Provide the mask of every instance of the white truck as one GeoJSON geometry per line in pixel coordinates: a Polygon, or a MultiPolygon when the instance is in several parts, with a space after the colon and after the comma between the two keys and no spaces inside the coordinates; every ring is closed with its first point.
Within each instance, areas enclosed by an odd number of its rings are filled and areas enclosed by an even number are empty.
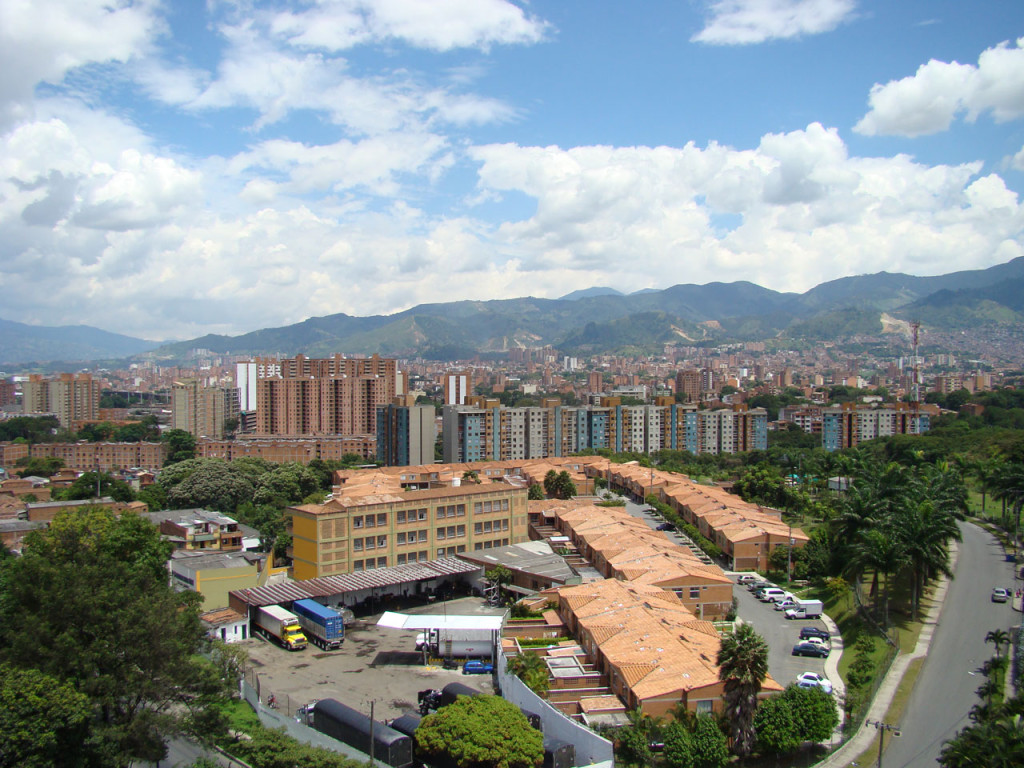
{"type": "Polygon", "coordinates": [[[798,599],[795,606],[785,611],[785,615],[787,619],[808,619],[819,618],[823,612],[823,603],[819,600],[802,600],[798,599]]]}
{"type": "Polygon", "coordinates": [[[471,658],[492,657],[494,653],[495,633],[490,630],[472,629],[445,629],[431,629],[417,635],[416,642],[416,650],[425,650],[432,656],[437,658],[448,657],[471,658]]]}
{"type": "Polygon", "coordinates": [[[306,648],[307,640],[297,616],[278,605],[271,605],[259,607],[255,617],[255,627],[254,631],[279,644],[289,650],[300,650],[306,648]]]}

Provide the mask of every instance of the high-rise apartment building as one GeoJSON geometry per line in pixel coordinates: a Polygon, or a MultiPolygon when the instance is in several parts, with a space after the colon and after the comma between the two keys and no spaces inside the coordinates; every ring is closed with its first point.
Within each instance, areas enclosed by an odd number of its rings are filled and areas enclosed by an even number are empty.
{"type": "Polygon", "coordinates": [[[433,463],[436,434],[435,408],[431,405],[410,405],[399,402],[377,407],[376,444],[378,462],[387,466],[407,466],[433,463]]]}
{"type": "Polygon", "coordinates": [[[843,403],[839,406],[822,409],[822,446],[828,452],[852,447],[871,439],[899,434],[921,434],[929,430],[933,407],[899,402],[879,408],[859,406],[855,403],[843,403]]]}
{"type": "Polygon", "coordinates": [[[24,414],[54,414],[63,428],[76,429],[78,425],[88,421],[95,421],[98,417],[100,394],[100,383],[87,374],[76,374],[64,373],[55,378],[48,378],[35,374],[30,375],[27,381],[22,382],[23,403],[22,410],[24,414]]]}
{"type": "Polygon", "coordinates": [[[676,376],[676,393],[682,396],[682,401],[688,403],[699,403],[701,399],[701,372],[697,370],[684,370],[678,372],[676,376]]]}
{"type": "Polygon", "coordinates": [[[233,387],[205,387],[196,379],[188,379],[181,381],[175,381],[172,386],[172,428],[184,430],[198,437],[221,438],[225,433],[225,422],[239,418],[239,390],[233,387]]]}
{"type": "Polygon", "coordinates": [[[495,400],[485,401],[481,399],[464,406],[445,406],[443,413],[443,449],[445,462],[497,461],[567,456],[588,449],[608,449],[618,452],[650,453],[664,448],[701,453],[729,453],[767,448],[767,412],[763,409],[748,409],[741,405],[718,411],[698,411],[695,405],[673,403],[662,397],[656,405],[622,406],[620,398],[602,398],[600,406],[567,407],[548,402],[538,407],[504,408],[495,400]]]}
{"type": "Polygon", "coordinates": [[[473,380],[471,371],[464,371],[456,372],[452,371],[444,374],[444,405],[451,405],[460,406],[465,404],[468,397],[472,396],[473,380]]]}
{"type": "Polygon", "coordinates": [[[345,358],[339,355],[322,359],[311,359],[300,355],[292,359],[276,361],[274,367],[258,361],[256,387],[256,433],[263,435],[374,435],[376,431],[377,406],[387,405],[398,393],[397,361],[375,355],[370,358],[345,358]]]}

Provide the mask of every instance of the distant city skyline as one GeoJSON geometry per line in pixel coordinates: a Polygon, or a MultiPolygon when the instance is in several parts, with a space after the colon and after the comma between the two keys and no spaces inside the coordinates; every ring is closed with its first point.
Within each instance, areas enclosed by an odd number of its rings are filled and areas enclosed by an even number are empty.
{"type": "Polygon", "coordinates": [[[291,0],[246,2],[131,0],[0,0],[0,318],[41,325],[85,324],[142,338],[181,339],[293,324],[311,316],[390,314],[422,303],[527,296],[554,298],[597,285],[628,292],[683,283],[747,280],[779,291],[801,291],[838,277],[884,271],[928,275],[993,266],[1024,254],[1024,5],[1018,3],[849,0],[657,0],[630,4],[605,0],[291,0]]]}

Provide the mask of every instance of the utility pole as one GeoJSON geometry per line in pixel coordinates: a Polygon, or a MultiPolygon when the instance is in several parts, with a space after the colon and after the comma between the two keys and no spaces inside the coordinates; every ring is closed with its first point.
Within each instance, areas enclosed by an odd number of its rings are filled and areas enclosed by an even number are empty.
{"type": "Polygon", "coordinates": [[[794,544],[794,540],[792,536],[792,525],[790,521],[789,526],[789,534],[787,552],[787,583],[792,581],[791,575],[792,553],[792,548],[794,544]]]}
{"type": "Polygon", "coordinates": [[[891,731],[894,738],[903,735],[897,726],[880,721],[870,720],[865,720],[865,726],[874,726],[879,733],[879,748],[877,764],[877,768],[882,768],[882,760],[884,736],[886,731],[891,731]]]}
{"type": "Polygon", "coordinates": [[[370,706],[370,732],[369,734],[370,750],[369,754],[371,767],[375,764],[374,760],[375,758],[374,727],[374,715],[375,701],[371,699],[370,706]]]}

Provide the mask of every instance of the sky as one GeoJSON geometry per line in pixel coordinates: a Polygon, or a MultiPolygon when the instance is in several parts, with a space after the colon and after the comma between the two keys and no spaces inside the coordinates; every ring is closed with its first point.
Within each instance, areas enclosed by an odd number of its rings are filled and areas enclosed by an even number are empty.
{"type": "Polygon", "coordinates": [[[88,325],[153,340],[187,339],[209,333],[237,334],[330,314],[391,314],[422,303],[563,295],[595,285],[627,292],[689,283],[750,281],[775,290],[801,292],[833,278],[884,271],[926,275],[990,267],[1024,254],[1024,2],[1012,0],[280,0],[0,0],[0,318],[36,325],[88,325]]]}

